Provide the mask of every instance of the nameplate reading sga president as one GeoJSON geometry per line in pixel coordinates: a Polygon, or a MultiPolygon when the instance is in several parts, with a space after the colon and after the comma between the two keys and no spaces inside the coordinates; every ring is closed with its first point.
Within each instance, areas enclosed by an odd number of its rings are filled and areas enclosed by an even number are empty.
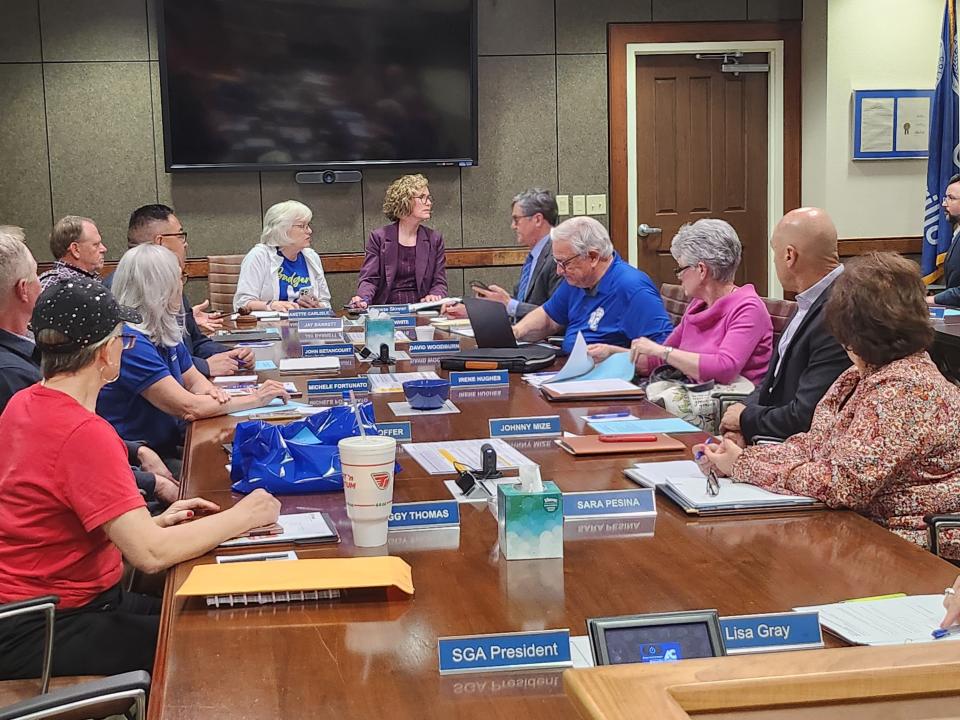
{"type": "Polygon", "coordinates": [[[790,613],[749,615],[720,618],[721,634],[727,654],[732,654],[807,649],[824,647],[818,612],[792,612],[790,613]]]}
{"type": "Polygon", "coordinates": [[[554,416],[542,416],[511,418],[496,418],[488,420],[490,437],[519,437],[542,436],[558,436],[562,434],[559,414],[554,416]]]}
{"type": "Polygon", "coordinates": [[[460,522],[459,505],[456,500],[406,503],[394,503],[388,521],[388,530],[404,530],[425,529],[458,526],[460,522]]]}
{"type": "Polygon", "coordinates": [[[366,376],[350,378],[323,380],[308,380],[307,387],[308,394],[338,394],[346,391],[353,390],[356,392],[369,392],[369,381],[366,376]]]}
{"type": "Polygon", "coordinates": [[[455,371],[449,373],[449,377],[451,388],[481,387],[498,386],[509,386],[509,372],[506,370],[494,370],[492,371],[478,371],[474,372],[466,371],[455,371]]]}
{"type": "Polygon", "coordinates": [[[540,668],[572,667],[569,629],[439,638],[438,644],[440,674],[446,674],[540,668]]]}
{"type": "Polygon", "coordinates": [[[308,345],[303,346],[302,351],[303,357],[327,357],[331,356],[342,357],[353,357],[355,350],[353,345],[349,343],[332,343],[330,344],[308,345]]]}
{"type": "Polygon", "coordinates": [[[613,516],[626,517],[656,514],[654,491],[651,487],[615,491],[568,492],[563,494],[563,511],[565,519],[579,519],[600,518],[613,516]]]}

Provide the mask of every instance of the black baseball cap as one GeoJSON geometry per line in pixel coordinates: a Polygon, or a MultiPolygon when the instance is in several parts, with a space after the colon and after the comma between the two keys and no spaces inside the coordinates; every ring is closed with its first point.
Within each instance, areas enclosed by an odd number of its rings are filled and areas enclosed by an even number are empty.
{"type": "Polygon", "coordinates": [[[143,317],[135,309],[118,304],[109,289],[96,280],[79,280],[73,279],[56,283],[42,292],[37,301],[32,316],[30,326],[36,337],[44,330],[55,330],[66,337],[68,341],[52,345],[44,343],[38,340],[37,344],[41,351],[54,352],[73,352],[98,342],[107,337],[120,322],[141,323],[143,317]]]}

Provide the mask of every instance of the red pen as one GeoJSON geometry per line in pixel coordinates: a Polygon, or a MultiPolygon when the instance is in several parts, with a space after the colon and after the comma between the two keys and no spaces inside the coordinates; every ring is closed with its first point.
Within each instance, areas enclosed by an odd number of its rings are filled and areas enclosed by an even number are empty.
{"type": "Polygon", "coordinates": [[[600,436],[599,442],[613,443],[618,442],[653,442],[657,441],[658,437],[652,434],[606,434],[600,436]]]}

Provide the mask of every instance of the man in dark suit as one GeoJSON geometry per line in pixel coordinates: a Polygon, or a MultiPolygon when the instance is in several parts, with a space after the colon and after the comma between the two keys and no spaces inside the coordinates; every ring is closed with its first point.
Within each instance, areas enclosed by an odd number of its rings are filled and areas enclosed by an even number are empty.
{"type": "Polygon", "coordinates": [[[956,307],[960,306],[960,251],[958,239],[960,235],[960,174],[951,177],[945,190],[942,206],[944,212],[954,230],[952,241],[943,264],[943,281],[945,288],[941,293],[927,297],[927,303],[956,307]]]}
{"type": "Polygon", "coordinates": [[[730,406],[721,420],[721,432],[742,444],[753,441],[758,435],[785,439],[795,434],[808,431],[816,405],[836,379],[851,363],[848,355],[826,328],[824,320],[824,307],[834,280],[844,271],[838,257],[836,228],[825,211],[815,208],[800,208],[785,215],[774,231],[770,244],[778,277],[784,290],[796,292],[797,310],[780,338],[763,381],[745,401],[730,406]]]}

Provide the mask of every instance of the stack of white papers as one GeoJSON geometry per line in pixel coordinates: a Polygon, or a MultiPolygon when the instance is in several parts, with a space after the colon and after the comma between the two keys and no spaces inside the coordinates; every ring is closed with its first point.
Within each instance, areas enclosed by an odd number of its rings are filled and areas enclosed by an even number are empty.
{"type": "Polygon", "coordinates": [[[456,472],[450,458],[471,468],[478,469],[482,467],[482,456],[481,449],[484,444],[490,444],[497,453],[498,468],[502,470],[516,468],[525,464],[534,464],[533,461],[501,439],[476,439],[430,443],[403,443],[404,451],[431,474],[451,474],[456,472]]]}
{"type": "Polygon", "coordinates": [[[623,379],[600,379],[598,380],[571,380],[559,383],[552,380],[548,381],[552,393],[556,396],[566,396],[571,395],[594,394],[598,395],[606,393],[627,392],[637,392],[637,386],[623,379]]]}
{"type": "Polygon", "coordinates": [[[319,357],[293,358],[288,358],[280,360],[279,369],[282,372],[328,371],[340,371],[340,359],[337,357],[321,356],[319,357]]]}
{"type": "Polygon", "coordinates": [[[264,535],[248,537],[240,537],[221,543],[221,547],[231,547],[292,542],[298,540],[331,538],[335,539],[337,535],[330,527],[322,513],[318,512],[306,512],[308,513],[281,514],[276,521],[283,529],[282,533],[274,535],[264,535]]]}
{"type": "MultiPolygon", "coordinates": [[[[821,625],[834,634],[854,644],[869,645],[886,645],[933,641],[931,633],[938,628],[944,614],[943,595],[920,595],[876,600],[843,602],[817,606],[793,608],[800,612],[819,611],[821,625]]],[[[960,632],[954,632],[936,642],[960,640],[960,632]]]]}
{"type": "Polygon", "coordinates": [[[426,371],[424,372],[390,373],[371,373],[367,375],[370,385],[370,391],[373,393],[395,393],[403,391],[402,384],[408,381],[423,379],[439,379],[439,377],[434,371],[426,371]]]}
{"type": "Polygon", "coordinates": [[[459,297],[446,297],[436,301],[413,303],[409,304],[409,311],[413,313],[430,308],[437,308],[445,304],[452,304],[459,303],[463,300],[459,297]]]}
{"type": "MultiPolygon", "coordinates": [[[[627,352],[614,353],[600,363],[595,363],[587,351],[587,344],[582,333],[578,333],[574,346],[566,362],[560,371],[549,377],[545,377],[540,384],[549,383],[553,386],[555,383],[575,381],[583,382],[607,380],[620,380],[625,382],[631,380],[637,372],[627,352]]],[[[559,390],[554,386],[554,393],[559,390]]],[[[631,385],[632,390],[637,388],[631,385]]]]}

